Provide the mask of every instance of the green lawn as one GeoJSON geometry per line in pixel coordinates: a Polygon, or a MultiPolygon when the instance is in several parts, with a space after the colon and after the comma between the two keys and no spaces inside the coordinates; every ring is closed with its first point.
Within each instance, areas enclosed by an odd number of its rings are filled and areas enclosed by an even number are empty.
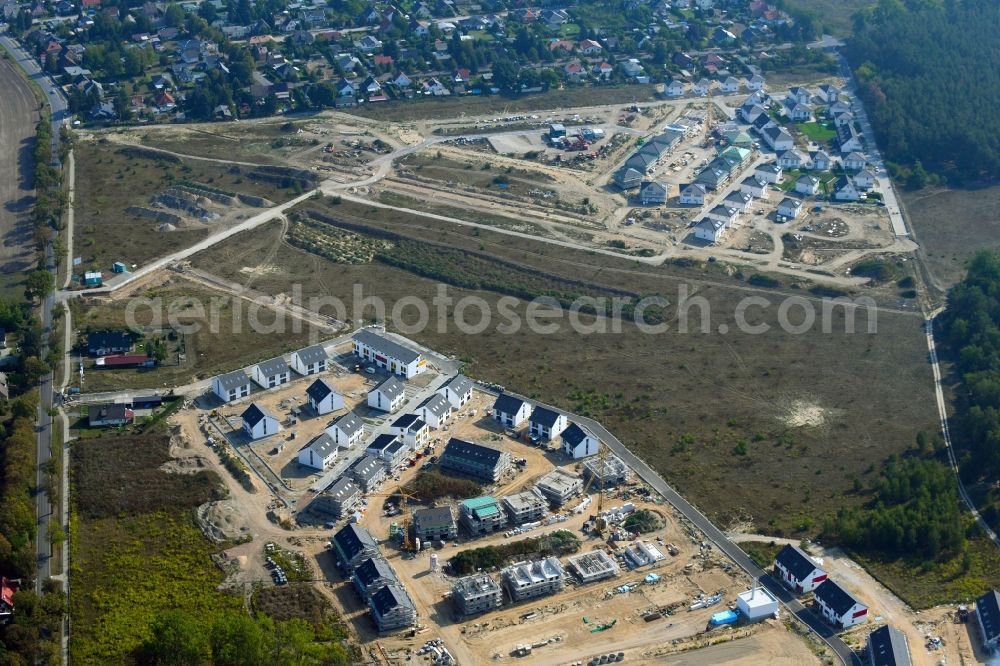
{"type": "Polygon", "coordinates": [[[800,123],[796,124],[797,129],[811,140],[819,144],[826,144],[833,140],[836,136],[836,130],[822,123],[816,122],[811,122],[807,123],[800,123]]]}
{"type": "Polygon", "coordinates": [[[574,23],[567,23],[560,26],[559,33],[560,38],[574,37],[580,33],[580,26],[574,23]]]}

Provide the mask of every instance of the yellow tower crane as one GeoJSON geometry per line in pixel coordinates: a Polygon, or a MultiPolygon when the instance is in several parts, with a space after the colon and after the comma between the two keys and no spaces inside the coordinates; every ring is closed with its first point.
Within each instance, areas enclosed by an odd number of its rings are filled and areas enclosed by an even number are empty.
{"type": "Polygon", "coordinates": [[[418,498],[415,495],[406,490],[402,485],[391,492],[368,493],[366,497],[380,497],[388,499],[399,496],[400,500],[399,507],[402,513],[401,524],[403,534],[402,549],[407,552],[412,552],[414,549],[414,545],[410,538],[411,513],[408,509],[410,501],[418,498]]]}
{"type": "MultiPolygon", "coordinates": [[[[594,525],[598,536],[603,537],[604,530],[606,526],[605,520],[601,516],[603,509],[604,485],[604,465],[606,458],[607,450],[603,443],[598,442],[598,450],[597,455],[598,467],[601,471],[601,478],[598,484],[598,494],[594,525]]],[[[596,476],[592,475],[588,478],[583,490],[583,495],[588,497],[594,483],[596,476]]]]}

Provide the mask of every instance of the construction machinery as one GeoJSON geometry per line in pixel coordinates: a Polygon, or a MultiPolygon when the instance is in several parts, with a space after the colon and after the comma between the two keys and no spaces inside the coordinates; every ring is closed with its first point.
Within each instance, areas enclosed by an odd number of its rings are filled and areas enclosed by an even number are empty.
{"type": "MultiPolygon", "coordinates": [[[[406,552],[412,552],[416,550],[413,543],[410,538],[411,513],[407,508],[412,500],[417,499],[415,495],[406,490],[403,486],[399,486],[394,491],[379,493],[370,493],[366,496],[370,498],[381,497],[387,499],[399,497],[399,504],[394,507],[402,511],[401,525],[402,539],[402,549],[406,552]]],[[[385,515],[395,515],[395,513],[390,514],[385,515]]]]}
{"type": "MultiPolygon", "coordinates": [[[[607,450],[603,443],[598,442],[598,447],[597,458],[601,472],[601,478],[598,484],[598,495],[594,523],[594,528],[599,537],[603,537],[604,531],[606,528],[606,522],[602,515],[603,511],[604,481],[604,465],[606,458],[607,450]]],[[[595,476],[591,475],[584,486],[582,494],[587,498],[594,485],[595,476]]]]}

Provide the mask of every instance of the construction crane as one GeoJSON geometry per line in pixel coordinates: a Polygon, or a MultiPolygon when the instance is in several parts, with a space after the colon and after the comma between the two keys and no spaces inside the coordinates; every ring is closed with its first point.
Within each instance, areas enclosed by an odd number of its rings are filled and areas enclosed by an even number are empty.
{"type": "Polygon", "coordinates": [[[414,546],[410,539],[409,530],[411,522],[411,517],[410,513],[407,509],[410,501],[417,499],[417,496],[404,489],[403,485],[391,492],[373,493],[368,493],[366,497],[382,497],[387,499],[399,496],[400,500],[399,506],[402,514],[402,530],[403,534],[402,547],[405,552],[413,552],[414,546]]]}
{"type": "MultiPolygon", "coordinates": [[[[604,518],[601,515],[603,511],[604,481],[604,464],[606,460],[607,448],[599,441],[597,454],[598,468],[601,472],[601,478],[598,486],[598,495],[594,525],[595,525],[595,530],[600,537],[603,537],[603,533],[606,526],[604,518]]],[[[595,475],[591,475],[584,486],[583,491],[583,496],[588,496],[594,484],[595,475]]]]}

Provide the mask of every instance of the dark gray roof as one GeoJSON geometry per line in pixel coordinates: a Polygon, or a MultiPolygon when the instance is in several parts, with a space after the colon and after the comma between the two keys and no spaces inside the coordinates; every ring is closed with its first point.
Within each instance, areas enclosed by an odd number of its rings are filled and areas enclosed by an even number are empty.
{"type": "Polygon", "coordinates": [[[325,348],[321,345],[314,345],[294,352],[294,354],[300,362],[308,365],[327,360],[328,358],[325,348]]]}
{"type": "Polygon", "coordinates": [[[420,358],[421,354],[394,341],[380,335],[368,329],[362,329],[355,334],[352,339],[362,343],[373,349],[377,350],[388,356],[407,364],[420,358]]]}
{"type": "Polygon", "coordinates": [[[403,444],[397,435],[389,434],[385,433],[378,436],[367,446],[367,450],[379,452],[386,452],[393,453],[398,450],[398,447],[393,448],[394,444],[403,444]]]}
{"type": "Polygon", "coordinates": [[[886,625],[870,633],[869,638],[869,652],[871,659],[870,666],[911,666],[911,660],[905,636],[900,631],[888,625],[886,625]]]}
{"type": "Polygon", "coordinates": [[[340,501],[350,498],[360,492],[358,488],[346,477],[341,477],[325,491],[329,495],[340,501]]]}
{"type": "Polygon", "coordinates": [[[218,376],[216,379],[222,390],[228,391],[237,388],[245,386],[249,383],[249,379],[242,369],[218,376]]]}
{"type": "Polygon", "coordinates": [[[360,483],[365,484],[371,479],[385,472],[385,462],[373,455],[368,454],[355,463],[351,470],[352,476],[360,483]]]}
{"type": "Polygon", "coordinates": [[[797,208],[801,207],[802,203],[800,200],[790,198],[786,197],[780,202],[779,207],[790,207],[797,208]]]}
{"type": "Polygon", "coordinates": [[[547,427],[552,427],[560,415],[559,413],[541,406],[536,406],[532,412],[529,419],[531,423],[535,423],[547,427]]]}
{"type": "Polygon", "coordinates": [[[283,357],[277,357],[257,364],[257,367],[265,377],[272,377],[289,371],[289,367],[283,357]]]}
{"type": "Polygon", "coordinates": [[[1000,593],[994,590],[986,593],[976,600],[976,609],[986,634],[985,640],[990,641],[1000,637],[1000,593]]]}
{"type": "Polygon", "coordinates": [[[441,457],[443,463],[449,459],[456,458],[462,459],[467,463],[471,462],[478,466],[494,468],[503,455],[503,450],[487,444],[470,442],[452,437],[449,441],[441,457]]]}
{"type": "Polygon", "coordinates": [[[340,548],[349,558],[365,550],[370,550],[377,549],[377,545],[370,533],[363,527],[354,523],[349,523],[335,534],[333,539],[340,548]]]}
{"type": "Polygon", "coordinates": [[[451,527],[454,523],[454,517],[451,508],[446,506],[415,510],[413,514],[413,518],[417,528],[430,529],[437,529],[445,527],[451,527]]]}
{"type": "Polygon", "coordinates": [[[98,331],[89,333],[87,339],[88,349],[115,348],[131,348],[132,338],[128,332],[122,331],[98,331]]]}
{"type": "Polygon", "coordinates": [[[118,420],[126,418],[126,405],[122,403],[106,403],[88,406],[88,419],[91,421],[104,420],[118,420]]]}
{"type": "Polygon", "coordinates": [[[381,556],[375,556],[364,560],[355,571],[354,575],[366,590],[373,583],[380,580],[387,580],[398,583],[398,579],[395,572],[386,560],[381,556]]]}
{"type": "Polygon", "coordinates": [[[497,398],[493,406],[494,411],[509,414],[516,414],[525,403],[525,401],[510,394],[501,393],[497,398]]]}
{"type": "Polygon", "coordinates": [[[329,427],[336,426],[349,438],[363,428],[363,422],[352,410],[336,418],[331,422],[329,427]]]}
{"type": "Polygon", "coordinates": [[[405,385],[393,376],[390,376],[371,390],[381,392],[388,398],[390,402],[405,392],[405,385]]]}
{"type": "Polygon", "coordinates": [[[312,399],[317,402],[324,400],[329,395],[336,392],[324,379],[316,379],[306,390],[307,395],[312,399]]]}
{"type": "Polygon", "coordinates": [[[372,606],[380,615],[384,615],[394,609],[399,607],[415,611],[413,603],[404,589],[401,585],[391,584],[383,587],[371,597],[371,602],[372,606]]]}
{"type": "Polygon", "coordinates": [[[255,403],[251,403],[249,407],[241,414],[241,418],[245,424],[251,427],[254,426],[266,417],[274,418],[273,416],[264,410],[255,403]]]}
{"type": "Polygon", "coordinates": [[[426,426],[426,423],[414,414],[405,414],[396,419],[391,425],[391,427],[413,430],[418,430],[426,426]]]}
{"type": "Polygon", "coordinates": [[[451,408],[450,402],[440,394],[435,393],[423,401],[418,407],[418,409],[425,408],[437,417],[440,418],[448,414],[451,408]]]}
{"type": "Polygon", "coordinates": [[[835,612],[839,617],[848,612],[854,605],[860,603],[857,599],[833,580],[827,579],[820,584],[814,592],[814,597],[821,601],[835,612]]]}
{"type": "Polygon", "coordinates": [[[774,174],[782,171],[782,167],[781,167],[775,163],[767,163],[759,165],[755,168],[755,171],[761,171],[774,174]]]}
{"type": "Polygon", "coordinates": [[[572,446],[575,446],[582,442],[586,437],[594,437],[594,435],[581,426],[575,423],[571,423],[561,434],[562,440],[572,446]]]}
{"type": "Polygon", "coordinates": [[[337,445],[329,434],[323,432],[316,436],[300,449],[300,452],[310,449],[314,450],[317,455],[323,458],[336,451],[337,445]]]}
{"type": "Polygon", "coordinates": [[[803,551],[799,548],[790,544],[786,544],[778,553],[774,561],[780,565],[799,581],[804,580],[811,573],[818,568],[815,562],[803,551]]]}
{"type": "Polygon", "coordinates": [[[446,387],[458,394],[463,395],[471,391],[474,385],[473,381],[467,377],[461,374],[458,374],[447,381],[442,385],[442,389],[446,387]]]}

